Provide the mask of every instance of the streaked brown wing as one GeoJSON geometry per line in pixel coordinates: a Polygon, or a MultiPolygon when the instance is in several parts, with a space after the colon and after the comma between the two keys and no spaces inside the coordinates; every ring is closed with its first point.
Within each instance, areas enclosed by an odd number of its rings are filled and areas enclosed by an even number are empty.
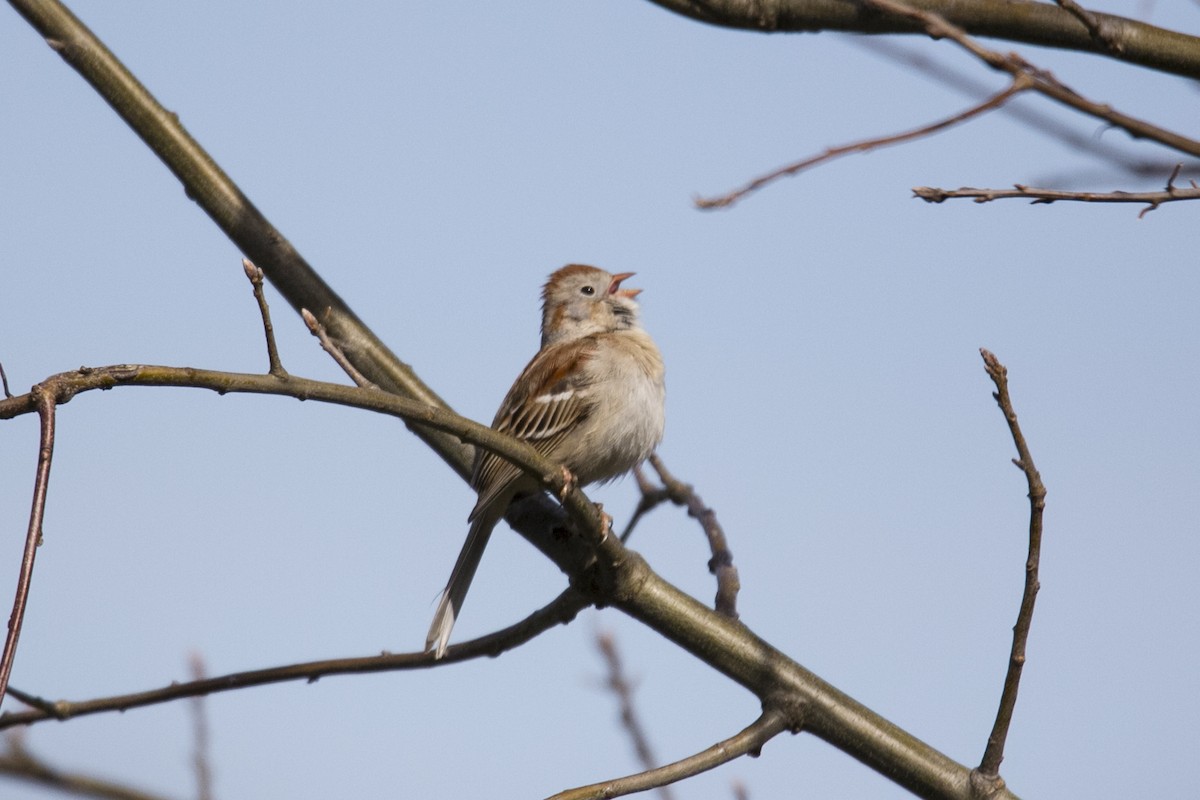
{"type": "MultiPolygon", "coordinates": [[[[553,346],[537,354],[524,370],[502,403],[492,426],[494,430],[507,433],[530,444],[542,455],[553,458],[558,445],[567,434],[589,411],[588,386],[578,365],[594,352],[594,339],[588,338],[553,346]]],[[[520,470],[501,458],[481,450],[477,456],[472,481],[480,496],[470,519],[495,498],[502,495],[521,474],[520,470]]]]}

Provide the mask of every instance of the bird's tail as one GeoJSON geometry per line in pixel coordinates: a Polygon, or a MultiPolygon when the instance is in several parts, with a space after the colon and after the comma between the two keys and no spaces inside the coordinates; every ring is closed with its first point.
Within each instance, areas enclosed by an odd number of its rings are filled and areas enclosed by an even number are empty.
{"type": "Polygon", "coordinates": [[[448,582],[439,600],[426,640],[426,652],[433,651],[437,660],[444,656],[451,632],[478,567],[492,531],[505,510],[501,508],[498,512],[487,508],[472,522],[468,535],[452,571],[448,582]]]}

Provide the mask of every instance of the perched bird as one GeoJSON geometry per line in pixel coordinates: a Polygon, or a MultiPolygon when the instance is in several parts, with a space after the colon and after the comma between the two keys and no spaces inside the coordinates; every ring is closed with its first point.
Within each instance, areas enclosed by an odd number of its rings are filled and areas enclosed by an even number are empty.
{"type": "MultiPolygon", "coordinates": [[[[640,324],[638,306],[634,299],[642,290],[620,288],[633,273],[611,274],[595,267],[573,264],[560,268],[550,276],[542,292],[541,348],[512,385],[496,415],[491,428],[529,443],[545,457],[564,466],[579,485],[607,481],[624,474],[648,457],[661,440],[664,428],[664,367],[659,350],[640,324]]],[[[540,490],[538,482],[501,458],[481,449],[477,451],[471,483],[479,498],[469,517],[470,530],[438,605],[425,647],[441,659],[492,530],[517,496],[540,490]]]]}

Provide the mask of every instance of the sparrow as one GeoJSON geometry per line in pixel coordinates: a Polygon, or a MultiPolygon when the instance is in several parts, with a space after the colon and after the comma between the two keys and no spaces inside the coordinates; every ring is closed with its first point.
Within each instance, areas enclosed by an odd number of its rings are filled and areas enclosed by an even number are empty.
{"type": "MultiPolygon", "coordinates": [[[[543,456],[562,465],[579,486],[612,480],[643,462],[661,441],[665,422],[664,366],[660,352],[641,325],[636,297],[641,291],[620,286],[635,273],[612,274],[592,266],[571,264],[554,271],[542,290],[541,347],[515,381],[500,406],[491,427],[530,444],[543,456]]],[[[541,490],[538,481],[498,456],[477,447],[471,483],[479,498],[470,514],[468,535],[439,601],[425,644],[440,659],[493,529],[514,499],[541,490]]]]}

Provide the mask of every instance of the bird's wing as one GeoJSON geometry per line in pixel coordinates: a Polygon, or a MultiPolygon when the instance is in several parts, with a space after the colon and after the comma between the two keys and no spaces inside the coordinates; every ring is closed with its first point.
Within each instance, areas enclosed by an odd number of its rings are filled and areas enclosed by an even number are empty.
{"type": "MultiPolygon", "coordinates": [[[[585,418],[590,410],[590,387],[582,364],[595,353],[595,343],[591,336],[583,339],[552,346],[539,352],[526,367],[503,401],[492,425],[493,429],[527,442],[543,455],[552,459],[562,439],[585,418]]],[[[472,483],[480,496],[470,518],[474,519],[481,509],[501,495],[522,475],[519,469],[503,459],[481,449],[476,460],[472,483]]]]}

